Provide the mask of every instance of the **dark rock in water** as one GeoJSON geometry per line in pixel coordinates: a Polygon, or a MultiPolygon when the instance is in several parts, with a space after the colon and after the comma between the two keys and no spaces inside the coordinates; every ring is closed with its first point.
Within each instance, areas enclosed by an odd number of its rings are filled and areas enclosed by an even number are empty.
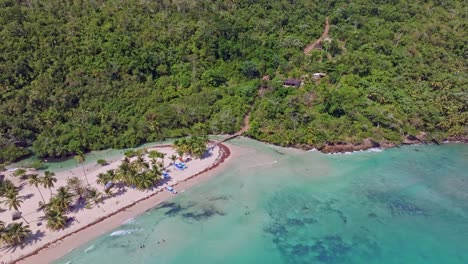
{"type": "Polygon", "coordinates": [[[368,216],[370,218],[377,218],[377,215],[374,213],[369,213],[368,216]]]}
{"type": "Polygon", "coordinates": [[[216,201],[221,200],[225,201],[230,199],[232,198],[231,196],[221,195],[219,196],[211,197],[207,200],[210,201],[216,201]]]}
{"type": "Polygon", "coordinates": [[[295,218],[291,219],[291,218],[287,220],[287,224],[289,225],[298,226],[304,226],[304,222],[299,219],[293,219],[295,218]]]}
{"type": "Polygon", "coordinates": [[[316,255],[316,259],[321,262],[326,263],[339,263],[342,258],[350,251],[352,247],[343,240],[340,236],[325,236],[320,239],[312,246],[312,250],[316,255]]]}
{"type": "Polygon", "coordinates": [[[264,229],[264,231],[274,235],[278,237],[279,236],[283,237],[284,236],[288,233],[287,229],[284,225],[278,224],[274,224],[264,229]]]}
{"type": "Polygon", "coordinates": [[[306,245],[300,244],[293,246],[292,249],[291,253],[296,256],[304,256],[310,254],[311,250],[311,247],[306,245]]]}
{"type": "Polygon", "coordinates": [[[198,221],[206,219],[212,217],[216,215],[220,215],[221,216],[225,215],[225,213],[213,207],[209,207],[211,208],[204,208],[199,212],[191,212],[182,214],[183,217],[185,218],[192,219],[198,221]]]}
{"type": "Polygon", "coordinates": [[[171,202],[164,202],[157,208],[169,208],[169,209],[166,213],[165,211],[165,215],[169,216],[173,216],[185,210],[187,208],[183,208],[181,205],[171,202]]]}
{"type": "Polygon", "coordinates": [[[355,144],[344,142],[329,143],[318,149],[322,152],[325,153],[337,153],[350,152],[364,150],[372,148],[381,148],[379,147],[385,148],[394,147],[395,145],[396,144],[385,142],[376,142],[370,139],[364,139],[362,143],[355,144]]]}
{"type": "Polygon", "coordinates": [[[427,216],[428,214],[421,208],[413,204],[403,200],[399,199],[397,200],[393,200],[388,203],[388,205],[391,211],[392,215],[407,215],[414,216],[418,215],[427,216]]]}
{"type": "Polygon", "coordinates": [[[319,221],[313,218],[304,218],[303,221],[304,223],[309,224],[314,224],[318,222],[319,221]]]}
{"type": "Polygon", "coordinates": [[[416,215],[429,216],[428,212],[421,208],[402,198],[396,198],[388,193],[384,193],[369,191],[367,194],[367,198],[371,201],[381,203],[387,206],[390,210],[391,214],[395,216],[398,215],[407,215],[416,216],[416,215]]]}

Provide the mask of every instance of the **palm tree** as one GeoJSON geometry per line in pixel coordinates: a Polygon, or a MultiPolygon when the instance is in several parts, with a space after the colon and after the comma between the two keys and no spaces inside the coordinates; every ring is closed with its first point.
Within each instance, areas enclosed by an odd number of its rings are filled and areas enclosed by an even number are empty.
{"type": "Polygon", "coordinates": [[[170,159],[172,162],[173,165],[177,159],[177,156],[176,155],[172,155],[171,154],[170,159]]]}
{"type": "Polygon", "coordinates": [[[0,244],[1,244],[3,240],[3,236],[6,231],[5,224],[4,222],[0,220],[0,244]]]}
{"type": "Polygon", "coordinates": [[[176,152],[180,158],[183,158],[184,152],[183,150],[178,148],[177,150],[176,148],[176,152]]]}
{"type": "Polygon", "coordinates": [[[88,189],[87,196],[87,198],[92,200],[95,205],[98,205],[102,200],[102,194],[95,188],[90,188],[92,189],[88,189]]]}
{"type": "MultiPolygon", "coordinates": [[[[1,202],[9,207],[9,210],[14,209],[21,214],[18,209],[20,208],[22,202],[23,203],[24,202],[22,198],[18,196],[18,189],[17,187],[13,185],[13,188],[8,189],[3,196],[4,196],[5,200],[1,201],[1,202]]],[[[21,215],[21,218],[27,223],[29,222],[21,215]]]]}
{"type": "Polygon", "coordinates": [[[136,179],[136,178],[138,174],[136,170],[132,169],[133,170],[130,170],[128,174],[126,174],[123,180],[126,185],[128,186],[132,186],[137,184],[136,179]]]}
{"type": "Polygon", "coordinates": [[[39,186],[42,182],[41,183],[41,178],[38,177],[38,174],[33,174],[29,176],[29,180],[28,181],[29,185],[34,186],[35,186],[40,194],[41,197],[44,203],[45,203],[44,197],[43,196],[39,188],[39,186]]]}
{"type": "Polygon", "coordinates": [[[105,173],[108,175],[109,181],[113,182],[114,183],[116,181],[117,175],[115,171],[116,170],[110,169],[112,170],[109,170],[105,173]]]}
{"type": "Polygon", "coordinates": [[[54,172],[46,171],[45,170],[44,175],[42,178],[42,183],[44,187],[49,189],[50,193],[50,196],[52,196],[52,188],[53,188],[55,183],[57,182],[57,178],[53,177],[55,176],[55,173],[54,172]]]}
{"type": "Polygon", "coordinates": [[[99,173],[97,176],[96,182],[97,184],[105,186],[109,180],[109,177],[107,173],[99,173]]]}
{"type": "Polygon", "coordinates": [[[149,168],[149,164],[145,161],[142,155],[141,154],[137,156],[137,159],[133,162],[132,163],[133,167],[138,171],[136,172],[140,172],[144,171],[149,168]]]}
{"type": "Polygon", "coordinates": [[[39,206],[39,210],[42,210],[46,212],[47,213],[48,211],[55,210],[63,211],[60,205],[59,200],[58,198],[54,196],[49,201],[49,203],[40,203],[39,206]]]}
{"type": "Polygon", "coordinates": [[[110,188],[106,188],[104,189],[104,193],[105,193],[107,197],[112,197],[113,195],[112,187],[108,187],[110,188]]]}
{"type": "Polygon", "coordinates": [[[174,143],[174,144],[176,151],[180,158],[182,158],[184,154],[188,152],[188,143],[186,138],[181,138],[183,139],[177,140],[174,143]]]}
{"type": "Polygon", "coordinates": [[[7,226],[4,231],[2,236],[2,240],[8,245],[11,246],[15,246],[22,243],[31,233],[31,230],[29,229],[29,225],[24,225],[23,227],[23,223],[12,223],[7,226]]]}
{"type": "Polygon", "coordinates": [[[124,158],[122,162],[119,166],[117,173],[117,178],[123,181],[126,177],[126,175],[130,173],[131,169],[130,162],[128,158],[124,158]]]}
{"type": "MultiPolygon", "coordinates": [[[[62,186],[57,189],[57,193],[56,194],[53,198],[54,199],[58,207],[64,212],[66,212],[69,208],[73,198],[73,194],[69,191],[69,187],[66,187],[62,186]]],[[[49,204],[53,204],[52,198],[50,203],[49,201],[49,204]]]]}
{"type": "Polygon", "coordinates": [[[161,160],[162,165],[164,168],[164,158],[166,155],[166,153],[158,152],[158,158],[162,159],[161,160]]]}
{"type": "Polygon", "coordinates": [[[150,161],[152,165],[156,164],[157,163],[157,159],[153,158],[150,160],[150,161]]]}
{"type": "Polygon", "coordinates": [[[10,210],[13,209],[15,209],[15,211],[18,211],[18,209],[21,205],[23,202],[22,198],[18,196],[18,191],[15,186],[15,189],[10,190],[7,192],[6,192],[4,196],[5,200],[1,202],[8,206],[10,210]]]}
{"type": "Polygon", "coordinates": [[[154,182],[156,183],[161,179],[162,173],[160,169],[157,165],[153,165],[151,169],[148,173],[151,177],[153,181],[154,182]]]}
{"type": "Polygon", "coordinates": [[[67,186],[69,186],[73,191],[80,199],[85,197],[86,189],[83,185],[81,180],[77,177],[72,177],[67,180],[67,186]]]}
{"type": "Polygon", "coordinates": [[[150,189],[154,184],[154,182],[151,175],[148,173],[140,173],[142,174],[138,174],[135,178],[136,182],[135,186],[136,184],[137,189],[141,190],[150,189]]]}
{"type": "Polygon", "coordinates": [[[86,179],[87,185],[89,185],[89,184],[84,167],[84,163],[86,159],[84,153],[80,151],[75,156],[74,158],[77,162],[81,164],[85,179],[86,179]]]}
{"type": "Polygon", "coordinates": [[[9,192],[13,191],[17,189],[15,185],[9,180],[3,180],[5,181],[0,181],[0,197],[4,196],[7,192],[9,192]]]}
{"type": "Polygon", "coordinates": [[[68,217],[63,214],[60,210],[51,210],[46,213],[45,218],[47,222],[47,227],[48,227],[53,230],[59,230],[65,228],[67,223],[68,217]]]}

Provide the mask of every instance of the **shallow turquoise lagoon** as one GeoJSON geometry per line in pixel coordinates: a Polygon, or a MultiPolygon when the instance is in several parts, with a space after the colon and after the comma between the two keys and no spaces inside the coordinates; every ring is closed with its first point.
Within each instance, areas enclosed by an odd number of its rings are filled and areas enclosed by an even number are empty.
{"type": "Polygon", "coordinates": [[[246,153],[231,162],[228,169],[210,180],[179,194],[174,198],[134,219],[130,219],[119,228],[74,250],[56,263],[182,263],[377,263],[464,263],[468,263],[468,145],[449,144],[438,146],[409,146],[377,152],[363,152],[346,155],[326,155],[315,152],[304,152],[271,146],[247,139],[238,139],[231,143],[247,149],[246,153]]]}

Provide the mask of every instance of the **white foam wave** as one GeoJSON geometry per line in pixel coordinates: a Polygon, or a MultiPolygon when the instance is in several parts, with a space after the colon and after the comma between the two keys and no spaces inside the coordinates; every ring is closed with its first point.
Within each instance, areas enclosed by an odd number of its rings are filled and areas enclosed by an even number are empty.
{"type": "Polygon", "coordinates": [[[371,148],[365,151],[369,152],[381,152],[384,150],[381,148],[371,148]]]}
{"type": "Polygon", "coordinates": [[[85,253],[93,249],[94,249],[94,245],[89,246],[91,247],[86,248],[83,252],[85,253]]]}
{"type": "Polygon", "coordinates": [[[131,218],[123,222],[124,226],[126,224],[134,224],[135,223],[135,219],[133,218],[131,218]]]}
{"type": "Polygon", "coordinates": [[[378,153],[383,151],[385,149],[379,148],[371,148],[366,150],[362,150],[347,152],[343,152],[329,153],[326,155],[346,155],[359,153],[368,152],[374,152],[378,153]]]}
{"type": "Polygon", "coordinates": [[[128,235],[136,231],[139,231],[136,229],[129,229],[125,230],[121,230],[115,231],[110,234],[110,236],[117,236],[128,235]]]}

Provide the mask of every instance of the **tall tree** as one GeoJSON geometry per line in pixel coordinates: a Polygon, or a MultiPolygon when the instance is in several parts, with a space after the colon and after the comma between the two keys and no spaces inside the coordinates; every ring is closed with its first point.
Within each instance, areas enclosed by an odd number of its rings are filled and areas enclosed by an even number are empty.
{"type": "Polygon", "coordinates": [[[86,194],[86,189],[81,180],[77,177],[72,177],[67,180],[67,185],[74,193],[77,196],[81,199],[85,198],[86,194]]]}
{"type": "Polygon", "coordinates": [[[8,206],[9,210],[13,209],[18,212],[20,213],[23,220],[27,223],[29,223],[28,222],[21,213],[22,212],[19,212],[19,209],[24,201],[21,197],[17,196],[19,195],[18,189],[16,187],[13,189],[11,189],[7,191],[4,195],[5,200],[1,201],[4,204],[8,206]]]}
{"type": "Polygon", "coordinates": [[[44,187],[49,189],[50,193],[50,196],[52,196],[52,189],[57,181],[57,179],[54,172],[46,171],[45,170],[44,175],[42,178],[42,183],[44,187]]]}
{"type": "Polygon", "coordinates": [[[173,165],[177,159],[177,156],[176,155],[172,155],[171,154],[170,159],[172,163],[173,165]]]}
{"type": "Polygon", "coordinates": [[[68,218],[64,213],[59,210],[50,210],[46,212],[45,218],[47,222],[47,227],[48,227],[53,230],[59,230],[65,228],[67,223],[68,218]]]}
{"type": "Polygon", "coordinates": [[[79,151],[74,157],[75,161],[81,164],[81,165],[85,179],[86,179],[87,185],[90,185],[88,180],[84,166],[84,163],[86,160],[85,154],[83,152],[79,151]]]}
{"type": "Polygon", "coordinates": [[[31,174],[33,175],[29,175],[29,179],[28,180],[29,185],[36,187],[38,191],[39,192],[43,202],[45,203],[45,201],[41,191],[40,192],[39,186],[42,182],[40,176],[39,178],[38,174],[31,174]]]}
{"type": "Polygon", "coordinates": [[[53,197],[56,199],[55,201],[62,212],[67,212],[73,199],[73,195],[70,191],[69,187],[66,187],[62,186],[58,188],[57,191],[56,195],[53,197]]]}
{"type": "Polygon", "coordinates": [[[92,201],[94,205],[98,205],[102,200],[102,194],[95,188],[89,188],[87,194],[87,198],[92,201]]]}
{"type": "Polygon", "coordinates": [[[24,240],[30,236],[31,232],[29,225],[23,225],[23,223],[12,223],[7,226],[4,230],[4,232],[2,236],[2,240],[8,245],[11,246],[15,246],[20,244],[24,242],[24,240]]]}

